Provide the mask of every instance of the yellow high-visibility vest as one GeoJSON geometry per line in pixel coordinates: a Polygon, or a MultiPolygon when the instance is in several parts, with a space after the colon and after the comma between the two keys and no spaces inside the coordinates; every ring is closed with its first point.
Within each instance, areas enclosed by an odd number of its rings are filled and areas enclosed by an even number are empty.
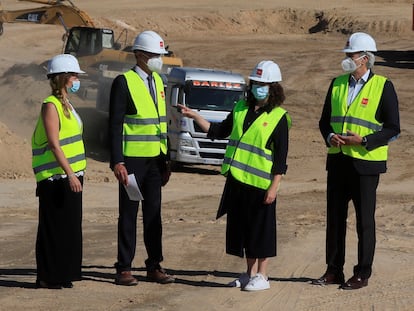
{"type": "Polygon", "coordinates": [[[243,131],[243,124],[248,110],[248,106],[245,100],[241,100],[236,105],[233,111],[233,127],[226,150],[221,172],[224,176],[230,171],[234,178],[243,183],[262,189],[267,190],[272,182],[273,178],[271,171],[273,164],[273,150],[266,149],[266,145],[271,135],[281,119],[285,115],[287,116],[289,129],[291,125],[291,120],[286,110],[280,107],[276,107],[269,113],[263,112],[251,125],[244,134],[243,131]]]}
{"type": "MultiPolygon", "coordinates": [[[[83,171],[86,167],[86,161],[84,144],[82,137],[83,127],[78,123],[78,119],[74,116],[73,112],[69,110],[70,118],[67,118],[64,114],[63,107],[59,99],[52,95],[44,99],[44,103],[52,103],[57,109],[60,124],[59,131],[59,142],[63,152],[68,160],[71,168],[74,172],[83,171]]],[[[48,146],[48,142],[42,117],[40,114],[32,137],[32,166],[36,179],[38,182],[53,176],[66,174],[65,172],[56,160],[55,156],[48,146]]]]}
{"type": "MultiPolygon", "coordinates": [[[[377,75],[372,76],[365,84],[357,96],[348,107],[347,100],[349,85],[349,75],[342,75],[334,80],[333,85],[331,99],[331,118],[330,123],[335,133],[345,135],[349,130],[363,137],[381,130],[382,128],[382,123],[378,122],[375,117],[383,91],[384,86],[387,79],[385,77],[377,75]]],[[[378,147],[373,150],[369,151],[364,147],[359,145],[347,145],[340,148],[332,146],[328,148],[328,153],[333,154],[341,152],[351,157],[364,160],[373,161],[383,161],[387,160],[388,149],[387,145],[378,147]]]]}
{"type": "Polygon", "coordinates": [[[136,108],[137,114],[133,115],[126,115],[124,119],[123,130],[123,155],[133,157],[157,157],[160,153],[167,154],[167,133],[166,110],[164,87],[162,79],[157,73],[153,73],[156,88],[157,104],[156,106],[145,84],[135,71],[130,70],[124,74],[132,99],[136,108]]]}

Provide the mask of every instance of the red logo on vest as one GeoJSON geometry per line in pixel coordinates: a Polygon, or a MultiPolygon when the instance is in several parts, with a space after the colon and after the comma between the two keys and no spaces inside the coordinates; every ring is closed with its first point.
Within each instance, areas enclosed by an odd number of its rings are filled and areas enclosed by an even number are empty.
{"type": "Polygon", "coordinates": [[[368,105],[368,98],[363,98],[361,102],[361,105],[366,106],[368,105]]]}
{"type": "Polygon", "coordinates": [[[265,122],[263,124],[264,127],[268,126],[268,124],[269,123],[265,122]]]}
{"type": "Polygon", "coordinates": [[[162,91],[160,92],[162,99],[165,99],[165,95],[164,91],[162,91]]]}

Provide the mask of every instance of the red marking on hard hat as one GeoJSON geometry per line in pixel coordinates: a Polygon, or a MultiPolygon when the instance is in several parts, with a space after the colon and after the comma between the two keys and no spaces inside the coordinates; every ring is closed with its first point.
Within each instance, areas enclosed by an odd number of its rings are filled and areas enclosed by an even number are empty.
{"type": "Polygon", "coordinates": [[[164,42],[162,41],[160,41],[160,48],[163,48],[164,46],[164,42]]]}
{"type": "Polygon", "coordinates": [[[256,72],[257,75],[260,76],[262,75],[263,70],[259,68],[258,68],[256,72]]]}

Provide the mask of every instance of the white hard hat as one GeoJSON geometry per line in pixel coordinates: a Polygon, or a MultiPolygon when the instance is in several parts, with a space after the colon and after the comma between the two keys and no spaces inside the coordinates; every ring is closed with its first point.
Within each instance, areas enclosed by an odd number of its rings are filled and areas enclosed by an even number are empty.
{"type": "Polygon", "coordinates": [[[156,54],[168,54],[168,53],[165,48],[164,41],[156,32],[152,31],[142,31],[135,39],[134,44],[132,49],[133,51],[138,50],[144,51],[156,54]]]}
{"type": "Polygon", "coordinates": [[[67,54],[61,54],[54,57],[49,61],[47,71],[47,75],[50,75],[60,73],[85,73],[85,72],[81,70],[79,64],[77,60],[73,55],[67,54]]]}
{"type": "Polygon", "coordinates": [[[282,78],[280,69],[278,65],[272,61],[266,60],[268,61],[262,61],[258,63],[251,73],[249,77],[250,80],[255,81],[269,83],[282,81],[282,78]]]}
{"type": "Polygon", "coordinates": [[[356,32],[350,36],[342,52],[348,53],[363,52],[376,52],[377,50],[375,40],[369,35],[365,33],[361,32],[356,32]]]}

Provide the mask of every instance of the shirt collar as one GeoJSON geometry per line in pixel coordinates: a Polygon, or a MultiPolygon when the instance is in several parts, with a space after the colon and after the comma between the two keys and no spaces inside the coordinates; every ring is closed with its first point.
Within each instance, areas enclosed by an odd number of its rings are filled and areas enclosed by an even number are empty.
{"type": "Polygon", "coordinates": [[[369,77],[371,71],[370,70],[369,68],[367,71],[358,81],[356,80],[355,79],[353,75],[350,76],[350,82],[353,82],[354,84],[358,82],[363,84],[366,83],[369,77]]]}
{"type": "Polygon", "coordinates": [[[140,76],[142,80],[146,81],[148,77],[148,74],[138,66],[136,64],[134,67],[134,71],[140,76]]]}

